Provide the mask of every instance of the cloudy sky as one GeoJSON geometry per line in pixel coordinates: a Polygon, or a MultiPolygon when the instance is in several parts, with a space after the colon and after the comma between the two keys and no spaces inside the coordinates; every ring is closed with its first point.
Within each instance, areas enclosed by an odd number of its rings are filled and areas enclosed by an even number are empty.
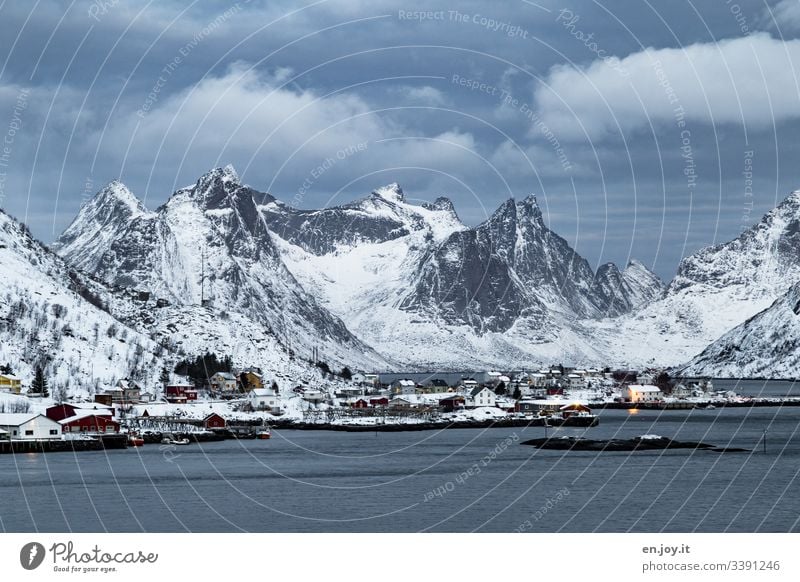
{"type": "Polygon", "coordinates": [[[451,196],[464,223],[479,224],[505,199],[536,194],[549,224],[594,265],[638,258],[670,280],[681,257],[701,247],[732,238],[800,184],[800,3],[796,0],[647,1],[637,2],[524,0],[437,2],[338,0],[169,3],[98,0],[94,2],[43,0],[0,4],[0,207],[29,224],[36,237],[49,242],[67,225],[82,203],[111,179],[120,179],[153,209],[210,168],[232,163],[246,183],[301,208],[325,207],[354,199],[385,183],[399,182],[411,201],[451,196]]]}

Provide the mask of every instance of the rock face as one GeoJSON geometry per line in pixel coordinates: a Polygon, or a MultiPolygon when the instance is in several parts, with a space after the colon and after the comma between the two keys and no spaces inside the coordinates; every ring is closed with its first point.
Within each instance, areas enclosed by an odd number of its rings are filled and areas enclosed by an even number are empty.
{"type": "MultiPolygon", "coordinates": [[[[308,358],[315,351],[325,355],[331,364],[361,366],[385,363],[383,359],[352,335],[341,321],[319,305],[297,282],[285,267],[257,202],[270,198],[242,184],[231,166],[213,170],[200,178],[194,185],[176,191],[168,201],[155,212],[146,212],[129,196],[125,196],[126,204],[120,204],[120,196],[109,195],[109,190],[128,193],[118,183],[101,191],[93,201],[83,207],[75,221],[54,246],[66,260],[115,288],[132,289],[157,297],[174,307],[205,308],[218,327],[238,326],[233,319],[243,319],[262,334],[276,339],[288,356],[297,351],[308,358]],[[98,240],[95,234],[102,231],[105,235],[98,240]]],[[[187,337],[200,322],[187,321],[173,314],[173,318],[183,322],[179,331],[187,337]]],[[[229,329],[225,336],[236,337],[236,329],[229,329]]]]}
{"type": "MultiPolygon", "coordinates": [[[[715,342],[728,332],[747,333],[755,360],[762,359],[752,331],[736,327],[770,307],[800,281],[800,192],[795,192],[734,241],[701,250],[683,260],[674,279],[667,287],[641,263],[633,259],[623,270],[611,263],[594,270],[566,241],[547,227],[534,197],[504,202],[484,223],[470,228],[461,222],[447,197],[420,205],[411,204],[398,184],[391,184],[349,204],[316,210],[298,210],[240,183],[233,168],[214,169],[190,186],[179,190],[157,211],[149,211],[121,184],[113,181],[88,204],[53,246],[74,270],[93,276],[87,284],[106,288],[108,310],[139,332],[179,343],[177,350],[213,349],[216,344],[252,357],[271,348],[273,365],[319,351],[331,363],[365,368],[513,368],[555,361],[590,365],[678,365],[707,350],[690,364],[696,373],[741,369],[748,356],[715,342]],[[129,301],[133,293],[161,300],[163,308],[151,312],[129,301]]],[[[758,319],[762,335],[780,319],[765,314],[758,319]]],[[[789,372],[776,362],[745,368],[789,372]]]]}
{"type": "MultiPolygon", "coordinates": [[[[629,363],[679,366],[698,354],[726,333],[768,307],[800,280],[800,192],[793,192],[757,223],[730,242],[702,249],[684,259],[680,264],[676,275],[661,298],[646,304],[634,311],[616,318],[593,322],[588,327],[609,354],[625,355],[629,363]]],[[[705,372],[699,365],[692,365],[696,373],[705,372]]],[[[708,368],[708,373],[720,368],[708,368]]]]}
{"type": "Polygon", "coordinates": [[[458,219],[451,202],[446,197],[421,206],[409,204],[395,183],[351,204],[317,211],[296,211],[271,200],[261,208],[288,267],[295,277],[365,342],[403,362],[426,367],[500,366],[552,357],[594,357],[595,349],[574,322],[626,312],[663,293],[663,283],[636,261],[616,277],[594,273],[587,261],[578,255],[565,240],[546,227],[534,197],[506,201],[488,220],[474,228],[465,227],[458,219]]]}

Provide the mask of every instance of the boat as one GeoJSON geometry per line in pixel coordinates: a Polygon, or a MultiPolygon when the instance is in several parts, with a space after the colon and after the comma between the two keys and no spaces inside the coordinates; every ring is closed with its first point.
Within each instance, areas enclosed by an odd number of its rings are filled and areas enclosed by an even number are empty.
{"type": "Polygon", "coordinates": [[[135,433],[129,433],[127,439],[127,445],[133,447],[140,447],[144,445],[144,440],[139,434],[135,433]]]}
{"type": "Polygon", "coordinates": [[[161,443],[171,445],[186,445],[190,444],[190,440],[187,438],[178,438],[173,435],[165,435],[162,439],[161,443]]]}
{"type": "Polygon", "coordinates": [[[263,440],[270,439],[271,437],[271,432],[269,428],[261,428],[256,431],[256,438],[259,439],[263,440]]]}
{"type": "Polygon", "coordinates": [[[589,407],[583,404],[575,402],[560,407],[558,411],[546,414],[544,416],[547,426],[556,427],[580,427],[584,428],[597,426],[599,423],[599,417],[591,411],[589,407]]]}

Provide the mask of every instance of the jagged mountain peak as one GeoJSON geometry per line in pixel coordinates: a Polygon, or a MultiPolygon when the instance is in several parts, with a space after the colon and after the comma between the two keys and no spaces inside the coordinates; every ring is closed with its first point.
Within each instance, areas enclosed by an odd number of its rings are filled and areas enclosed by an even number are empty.
{"type": "Polygon", "coordinates": [[[83,206],[92,206],[97,209],[103,207],[107,207],[117,210],[128,211],[131,215],[135,215],[146,212],[146,209],[141,201],[125,186],[127,185],[116,179],[111,181],[94,195],[95,196],[83,206]]]}
{"type": "Polygon", "coordinates": [[[449,212],[456,215],[455,207],[453,203],[449,198],[442,196],[436,198],[434,202],[426,202],[422,204],[422,207],[431,210],[436,210],[449,212]]]}
{"type": "Polygon", "coordinates": [[[376,189],[372,192],[372,196],[376,196],[391,202],[404,202],[405,200],[404,194],[402,189],[398,183],[391,183],[387,185],[376,189]]]}

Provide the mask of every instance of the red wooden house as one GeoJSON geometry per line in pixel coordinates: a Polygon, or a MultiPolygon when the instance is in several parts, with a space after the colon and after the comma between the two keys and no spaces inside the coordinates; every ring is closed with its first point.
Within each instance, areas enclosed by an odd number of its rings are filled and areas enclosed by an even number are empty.
{"type": "Polygon", "coordinates": [[[226,428],[227,424],[226,420],[220,415],[216,413],[211,413],[203,419],[203,427],[206,429],[222,429],[226,428]]]}
{"type": "Polygon", "coordinates": [[[75,416],[60,420],[59,423],[62,427],[62,433],[101,433],[108,434],[119,433],[120,425],[109,416],[90,413],[88,414],[80,414],[75,416]]]}
{"type": "Polygon", "coordinates": [[[64,403],[55,405],[46,409],[45,415],[52,420],[59,421],[81,414],[85,414],[85,411],[90,411],[96,415],[114,417],[114,408],[100,403],[64,403]]]}

